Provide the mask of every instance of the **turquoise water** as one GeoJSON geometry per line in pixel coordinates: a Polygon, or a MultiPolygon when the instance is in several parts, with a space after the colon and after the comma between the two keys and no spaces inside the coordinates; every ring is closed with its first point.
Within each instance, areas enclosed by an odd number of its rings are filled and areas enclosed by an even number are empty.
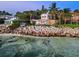
{"type": "Polygon", "coordinates": [[[0,36],[0,57],[13,57],[11,56],[15,57],[19,57],[17,56],[22,57],[43,57],[41,56],[46,57],[74,57],[79,56],[79,38],[75,38],[65,37],[23,37],[9,36],[0,36]]]}

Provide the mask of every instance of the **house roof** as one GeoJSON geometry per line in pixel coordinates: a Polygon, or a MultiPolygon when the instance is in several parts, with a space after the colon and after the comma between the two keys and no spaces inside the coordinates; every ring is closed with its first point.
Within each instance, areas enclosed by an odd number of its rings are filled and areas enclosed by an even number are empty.
{"type": "Polygon", "coordinates": [[[16,19],[16,17],[13,17],[11,18],[4,21],[11,21],[16,19]]]}

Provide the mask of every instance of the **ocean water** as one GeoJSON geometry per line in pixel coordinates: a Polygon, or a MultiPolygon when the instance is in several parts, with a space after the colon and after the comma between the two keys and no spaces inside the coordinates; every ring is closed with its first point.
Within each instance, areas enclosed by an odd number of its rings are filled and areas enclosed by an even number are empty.
{"type": "Polygon", "coordinates": [[[79,38],[64,37],[30,37],[32,36],[28,37],[23,37],[9,36],[0,36],[0,57],[75,57],[79,56],[79,38]]]}

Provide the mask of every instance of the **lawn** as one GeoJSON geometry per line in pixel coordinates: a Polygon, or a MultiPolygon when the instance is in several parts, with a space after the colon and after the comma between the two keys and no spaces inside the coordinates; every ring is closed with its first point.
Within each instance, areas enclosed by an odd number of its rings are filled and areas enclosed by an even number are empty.
{"type": "Polygon", "coordinates": [[[60,26],[69,27],[74,28],[79,27],[79,24],[64,24],[62,25],[58,25],[60,26]]]}

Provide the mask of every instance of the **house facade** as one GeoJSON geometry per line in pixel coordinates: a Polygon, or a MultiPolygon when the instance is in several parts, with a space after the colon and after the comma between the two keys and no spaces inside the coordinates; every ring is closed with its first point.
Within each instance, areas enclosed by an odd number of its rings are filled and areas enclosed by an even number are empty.
{"type": "Polygon", "coordinates": [[[0,24],[5,24],[5,21],[9,20],[14,17],[10,15],[0,15],[0,24]]]}
{"type": "Polygon", "coordinates": [[[37,19],[32,19],[32,22],[35,22],[36,25],[52,25],[56,23],[58,21],[53,19],[52,20],[52,15],[47,13],[43,14],[41,14],[41,19],[35,20],[37,19]]]}
{"type": "Polygon", "coordinates": [[[71,12],[70,14],[72,15],[68,17],[63,17],[64,23],[68,24],[71,23],[79,23],[79,13],[77,12],[71,12]]]}
{"type": "Polygon", "coordinates": [[[75,22],[79,23],[79,13],[73,13],[72,16],[72,21],[75,22]]]}
{"type": "Polygon", "coordinates": [[[13,18],[9,18],[6,20],[4,20],[4,24],[9,25],[13,24],[13,21],[16,20],[16,17],[11,17],[13,18]]]}

